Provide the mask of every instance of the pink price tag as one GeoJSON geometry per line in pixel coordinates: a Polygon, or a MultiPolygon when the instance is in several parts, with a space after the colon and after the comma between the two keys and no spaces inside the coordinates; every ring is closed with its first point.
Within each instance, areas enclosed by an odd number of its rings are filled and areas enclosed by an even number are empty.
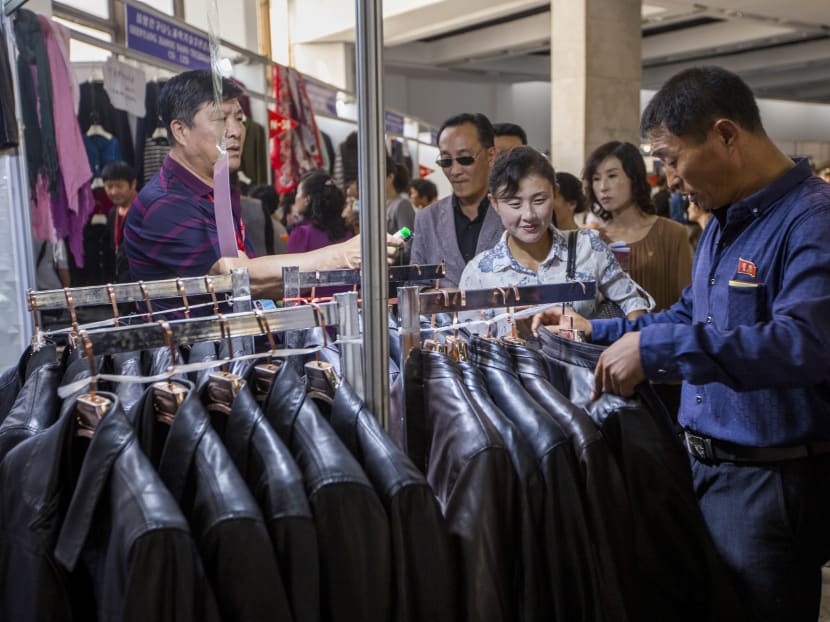
{"type": "Polygon", "coordinates": [[[238,255],[231,203],[229,169],[228,154],[224,153],[214,165],[214,206],[221,256],[226,257],[237,257],[238,255]]]}

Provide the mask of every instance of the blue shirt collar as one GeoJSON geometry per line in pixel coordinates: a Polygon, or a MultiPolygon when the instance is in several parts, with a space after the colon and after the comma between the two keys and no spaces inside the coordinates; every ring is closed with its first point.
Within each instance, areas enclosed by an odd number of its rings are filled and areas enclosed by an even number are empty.
{"type": "MultiPolygon", "coordinates": [[[[726,208],[725,221],[721,221],[721,225],[740,222],[763,215],[766,211],[794,188],[800,184],[812,174],[808,160],[804,158],[794,159],[795,166],[763,188],[755,193],[726,208]]],[[[714,215],[719,215],[716,210],[714,215]]]]}

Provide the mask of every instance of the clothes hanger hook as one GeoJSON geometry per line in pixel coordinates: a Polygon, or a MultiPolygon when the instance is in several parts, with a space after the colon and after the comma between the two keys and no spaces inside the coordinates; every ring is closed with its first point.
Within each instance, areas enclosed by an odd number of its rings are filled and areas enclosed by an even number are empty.
{"type": "Polygon", "coordinates": [[[149,293],[145,284],[143,281],[138,281],[138,286],[142,293],[146,307],[148,316],[148,322],[154,321],[152,304],[151,303],[149,293]]]}
{"type": "Polygon", "coordinates": [[[190,318],[190,307],[185,288],[184,284],[181,278],[179,276],[176,280],[176,285],[178,293],[182,300],[184,307],[184,312],[185,318],[190,318]]]}

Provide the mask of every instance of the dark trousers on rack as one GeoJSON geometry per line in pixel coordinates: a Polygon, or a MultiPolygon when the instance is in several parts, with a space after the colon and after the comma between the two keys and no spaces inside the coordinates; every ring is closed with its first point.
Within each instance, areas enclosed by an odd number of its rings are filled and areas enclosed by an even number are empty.
{"type": "Polygon", "coordinates": [[[718,549],[726,564],[734,573],[738,589],[751,622],[815,622],[818,618],[821,593],[821,568],[830,556],[830,453],[805,458],[764,464],[708,463],[690,457],[695,489],[706,522],[718,549]]]}

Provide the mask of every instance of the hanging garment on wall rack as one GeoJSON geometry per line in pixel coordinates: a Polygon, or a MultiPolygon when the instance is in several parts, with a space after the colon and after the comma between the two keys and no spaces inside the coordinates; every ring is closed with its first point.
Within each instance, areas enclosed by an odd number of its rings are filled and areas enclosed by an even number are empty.
{"type": "MultiPolygon", "coordinates": [[[[86,133],[92,124],[96,123],[100,125],[118,141],[120,157],[115,159],[122,159],[131,165],[135,167],[135,154],[133,137],[129,122],[128,115],[125,111],[114,109],[101,81],[83,82],[79,87],[81,96],[78,117],[82,133],[86,133]]],[[[95,162],[90,161],[94,172],[96,167],[95,162]]],[[[107,155],[108,151],[102,150],[107,155]]]]}
{"type": "Polygon", "coordinates": [[[30,189],[34,190],[38,177],[42,175],[46,182],[50,194],[54,195],[57,190],[58,165],[52,102],[53,93],[48,57],[39,21],[35,13],[26,9],[20,9],[14,20],[14,30],[18,51],[18,76],[21,101],[31,103],[22,107],[22,113],[30,189]]]}
{"type": "Polygon", "coordinates": [[[14,86],[7,44],[5,17],[0,24],[0,69],[0,150],[16,147],[19,142],[19,133],[17,119],[16,105],[14,95],[14,86]]]}
{"type": "Polygon", "coordinates": [[[274,182],[278,192],[282,194],[295,189],[301,176],[307,172],[321,168],[323,163],[318,140],[317,128],[313,110],[305,88],[304,78],[295,69],[277,64],[273,68],[274,88],[276,103],[276,118],[271,122],[283,126],[275,132],[269,131],[271,138],[271,166],[274,171],[274,182]]]}
{"type": "Polygon", "coordinates": [[[250,185],[269,184],[268,165],[268,138],[265,127],[247,116],[245,120],[246,135],[241,157],[240,172],[244,173],[250,180],[250,185]]]}

